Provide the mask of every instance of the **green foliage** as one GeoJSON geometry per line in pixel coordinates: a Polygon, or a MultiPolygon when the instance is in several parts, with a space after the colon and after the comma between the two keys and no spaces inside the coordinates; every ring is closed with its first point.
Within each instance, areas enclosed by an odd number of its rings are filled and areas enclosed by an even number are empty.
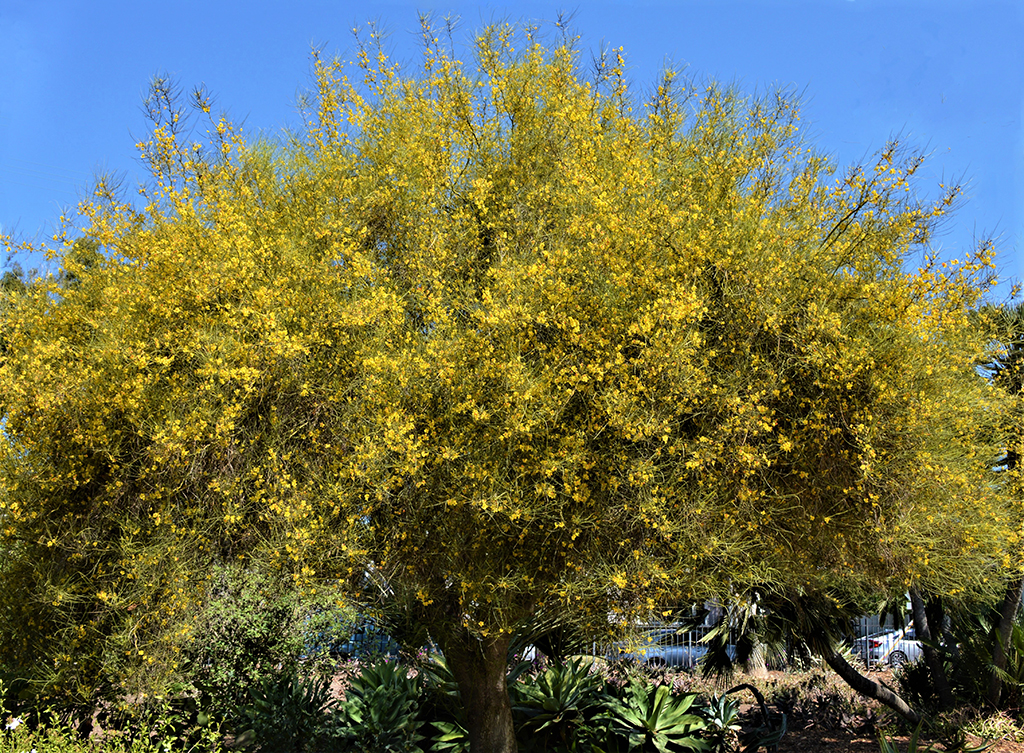
{"type": "Polygon", "coordinates": [[[19,264],[15,263],[0,276],[0,290],[17,293],[22,293],[26,290],[25,274],[22,268],[19,264]]]}
{"type": "Polygon", "coordinates": [[[132,741],[148,741],[162,753],[180,751],[187,753],[220,749],[225,727],[208,712],[202,708],[191,687],[177,683],[168,688],[167,694],[130,704],[121,703],[105,712],[98,713],[97,718],[104,730],[109,731],[116,737],[132,741]]]}
{"type": "MultiPolygon", "coordinates": [[[[21,725],[14,729],[6,732],[0,732],[0,753],[28,753],[32,751],[39,753],[167,753],[160,741],[141,738],[115,737],[100,741],[83,740],[72,727],[57,724],[43,728],[32,729],[25,725],[21,725]]],[[[205,749],[196,749],[194,753],[216,751],[220,751],[219,746],[205,749]]]]}
{"type": "Polygon", "coordinates": [[[613,731],[628,738],[630,750],[656,751],[664,753],[686,749],[700,751],[710,750],[711,746],[703,739],[702,732],[708,725],[702,716],[690,712],[690,708],[696,698],[696,694],[673,695],[667,685],[655,686],[634,682],[625,688],[624,699],[610,701],[609,712],[613,731]]]}
{"type": "Polygon", "coordinates": [[[433,725],[438,733],[431,740],[429,750],[439,753],[463,753],[470,750],[468,731],[459,723],[455,721],[433,721],[433,725]]]}
{"type": "Polygon", "coordinates": [[[529,675],[512,685],[513,712],[516,718],[521,748],[528,750],[542,750],[555,749],[571,751],[589,751],[592,738],[600,734],[594,720],[598,710],[606,705],[608,699],[604,691],[605,681],[601,674],[594,671],[592,659],[574,658],[561,662],[557,662],[534,676],[529,675]]]}
{"type": "MultiPolygon", "coordinates": [[[[938,710],[938,698],[929,669],[924,660],[911,663],[905,663],[894,672],[894,684],[900,696],[915,709],[924,712],[938,710]]],[[[991,664],[991,653],[986,663],[991,664]]],[[[975,674],[975,670],[970,670],[971,675],[975,674]]],[[[950,678],[955,682],[956,678],[950,678]]]]}
{"type": "MultiPolygon", "coordinates": [[[[426,738],[420,731],[425,723],[419,716],[423,683],[422,675],[411,676],[407,667],[395,662],[382,661],[365,667],[346,690],[346,699],[330,720],[323,724],[318,734],[320,744],[327,742],[343,749],[371,753],[412,753],[420,750],[419,742],[426,738]]],[[[455,749],[457,737],[452,735],[453,730],[442,731],[444,749],[455,749]]]]}
{"type": "Polygon", "coordinates": [[[7,686],[0,681],[0,753],[24,753],[31,750],[40,753],[171,753],[217,753],[222,750],[222,730],[186,695],[166,696],[114,709],[89,709],[84,719],[73,710],[60,710],[50,706],[27,709],[15,714],[6,699],[7,686]],[[93,721],[100,721],[103,730],[93,730],[93,721]]]}
{"type": "Polygon", "coordinates": [[[247,729],[240,729],[235,745],[241,746],[256,743],[263,751],[305,751],[324,722],[326,715],[336,705],[330,694],[330,681],[324,678],[304,677],[293,670],[283,672],[275,676],[264,675],[258,685],[249,688],[251,703],[243,711],[248,723],[247,729]]]}
{"type": "Polygon", "coordinates": [[[961,720],[960,727],[967,733],[986,740],[1003,740],[1016,743],[1024,743],[1024,726],[1018,718],[1004,711],[983,713],[965,723],[961,720]]]}
{"type": "MultiPolygon", "coordinates": [[[[955,693],[963,704],[978,707],[986,706],[989,683],[994,671],[1002,681],[1001,708],[1018,710],[1024,703],[1024,615],[1019,614],[1012,624],[1005,669],[997,670],[993,662],[995,642],[1000,639],[997,628],[999,616],[995,609],[976,606],[957,610],[951,617],[950,642],[956,646],[956,652],[950,652],[948,674],[955,693]]],[[[902,668],[897,677],[901,690],[919,702],[926,704],[934,702],[927,685],[920,685],[922,670],[913,665],[902,668]]]]}
{"type": "Polygon", "coordinates": [[[203,695],[204,708],[223,720],[248,699],[249,688],[292,670],[303,645],[294,623],[299,598],[291,584],[283,577],[251,565],[223,565],[215,568],[210,577],[208,599],[184,652],[183,674],[203,695]]]}
{"type": "Polygon", "coordinates": [[[702,713],[707,723],[704,736],[715,753],[722,753],[733,750],[738,744],[741,727],[738,723],[739,715],[739,702],[724,694],[720,695],[715,694],[708,702],[702,713]]]}
{"type": "Polygon", "coordinates": [[[778,724],[774,725],[767,722],[759,727],[741,734],[739,738],[743,753],[753,753],[763,748],[767,751],[776,751],[781,741],[788,731],[788,723],[786,714],[782,714],[778,724]]]}

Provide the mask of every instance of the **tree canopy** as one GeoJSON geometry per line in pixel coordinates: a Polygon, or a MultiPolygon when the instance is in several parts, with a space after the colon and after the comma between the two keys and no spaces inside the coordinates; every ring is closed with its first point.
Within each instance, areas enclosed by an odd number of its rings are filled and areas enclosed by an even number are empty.
{"type": "Polygon", "coordinates": [[[81,208],[85,233],[51,249],[65,272],[3,294],[0,495],[4,548],[13,555],[2,571],[4,649],[48,668],[57,687],[111,677],[129,663],[162,665],[185,637],[206,562],[262,555],[295,569],[297,577],[384,583],[445,648],[466,702],[499,721],[471,732],[476,749],[507,750],[511,724],[502,682],[507,642],[539,615],[561,612],[603,623],[749,583],[812,592],[841,583],[952,594],[996,589],[1014,533],[1010,506],[990,472],[999,451],[999,396],[977,371],[990,343],[970,314],[991,282],[993,250],[984,246],[948,263],[929,252],[932,230],[957,199],[953,186],[933,205],[916,199],[914,179],[923,157],[894,142],[871,163],[840,171],[799,137],[796,102],[779,92],[752,99],[716,85],[695,86],[669,70],[645,100],[628,86],[620,50],[603,55],[589,77],[569,36],[549,41],[538,28],[489,27],[474,39],[468,65],[425,23],[421,66],[408,74],[373,40],[360,47],[352,80],[342,62],[317,59],[305,130],[281,142],[247,140],[196,92],[192,105],[210,125],[205,144],[188,137],[188,115],[160,85],[149,103],[155,128],[140,148],[153,176],[136,203],[102,183],[81,208]]]}

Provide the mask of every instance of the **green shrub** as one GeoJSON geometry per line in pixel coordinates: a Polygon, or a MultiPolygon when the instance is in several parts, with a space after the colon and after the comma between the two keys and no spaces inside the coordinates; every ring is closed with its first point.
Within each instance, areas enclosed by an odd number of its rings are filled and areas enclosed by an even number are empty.
{"type": "Polygon", "coordinates": [[[350,636],[358,618],[355,608],[341,601],[337,590],[321,587],[313,595],[300,593],[288,575],[255,566],[224,565],[215,569],[211,575],[208,601],[190,642],[185,648],[182,675],[183,681],[195,689],[197,699],[203,710],[218,721],[233,727],[248,724],[241,710],[251,704],[251,688],[264,690],[294,681],[302,662],[302,676],[333,672],[335,662],[327,650],[350,636]]]}
{"type": "Polygon", "coordinates": [[[553,664],[535,676],[525,676],[510,686],[513,708],[521,750],[547,750],[555,748],[567,751],[590,751],[592,742],[596,742],[606,736],[606,724],[601,723],[598,712],[605,708],[609,699],[605,692],[605,681],[601,674],[593,672],[593,665],[591,660],[577,658],[553,664]]]}
{"type": "Polygon", "coordinates": [[[166,694],[129,704],[123,703],[108,706],[95,714],[103,731],[101,739],[118,738],[124,740],[148,742],[158,751],[203,751],[219,749],[223,737],[221,724],[213,720],[208,712],[200,708],[195,692],[189,686],[179,684],[169,688],[166,694]]]}
{"type": "Polygon", "coordinates": [[[630,750],[655,751],[662,753],[683,750],[708,751],[712,747],[701,735],[708,724],[701,715],[691,713],[690,709],[696,699],[696,694],[673,695],[668,685],[654,686],[635,681],[626,687],[623,700],[613,699],[609,704],[609,714],[614,732],[627,738],[630,750]]]}
{"type": "Polygon", "coordinates": [[[329,679],[315,677],[303,678],[294,669],[291,673],[264,677],[258,685],[250,689],[251,704],[243,709],[249,724],[239,734],[236,740],[236,748],[255,743],[261,750],[277,752],[293,751],[299,753],[310,749],[310,743],[324,724],[328,714],[336,705],[331,696],[329,679]]]}
{"type": "Polygon", "coordinates": [[[186,650],[183,670],[184,678],[199,691],[204,709],[219,719],[234,723],[240,720],[231,718],[232,714],[249,703],[249,688],[261,686],[265,681],[276,682],[279,677],[289,675],[301,652],[301,640],[293,625],[298,599],[294,589],[286,579],[255,567],[249,568],[234,565],[217,567],[211,575],[209,599],[186,650]]]}
{"type": "MultiPolygon", "coordinates": [[[[952,657],[949,672],[950,681],[956,694],[963,703],[978,706],[988,705],[988,687],[994,667],[993,663],[996,635],[995,623],[998,615],[993,610],[956,614],[951,626],[952,635],[951,641],[957,648],[952,657]]],[[[1007,656],[1006,668],[1000,675],[1003,683],[1000,704],[1001,709],[1020,709],[1024,704],[1024,614],[1020,614],[1013,624],[1007,656]]]]}
{"type": "Polygon", "coordinates": [[[426,722],[419,717],[424,682],[421,674],[410,676],[408,668],[395,662],[383,661],[365,667],[347,688],[345,700],[330,718],[322,722],[317,733],[317,748],[327,750],[349,750],[370,753],[411,753],[421,750],[419,743],[426,738],[420,731],[426,722]]]}
{"type": "Polygon", "coordinates": [[[219,730],[211,725],[196,727],[182,719],[179,710],[170,705],[150,706],[136,717],[137,724],[128,725],[128,729],[107,731],[103,734],[84,735],[77,725],[67,720],[62,720],[58,714],[45,714],[45,724],[33,725],[25,722],[22,717],[0,715],[0,753],[107,753],[220,753],[223,749],[219,730]]]}

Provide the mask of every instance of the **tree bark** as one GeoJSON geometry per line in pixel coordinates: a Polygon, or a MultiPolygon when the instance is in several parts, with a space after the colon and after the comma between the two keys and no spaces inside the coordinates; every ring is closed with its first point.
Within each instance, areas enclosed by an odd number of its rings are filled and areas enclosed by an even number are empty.
{"type": "MultiPolygon", "coordinates": [[[[942,657],[939,651],[929,644],[933,639],[924,601],[920,593],[916,588],[911,588],[910,594],[913,617],[917,639],[921,641],[924,657],[933,685],[939,697],[939,707],[944,710],[952,708],[955,702],[945,671],[942,657]]],[[[937,632],[941,632],[941,625],[935,627],[937,632]]]]}
{"type": "Polygon", "coordinates": [[[831,650],[822,656],[827,664],[852,688],[863,695],[881,702],[893,710],[912,725],[916,726],[921,720],[920,716],[901,698],[888,688],[862,675],[855,669],[835,650],[831,650]]]}
{"type": "Polygon", "coordinates": [[[743,663],[743,671],[751,677],[763,679],[769,676],[765,655],[765,646],[759,642],[758,643],[743,663]]]}
{"type": "MultiPolygon", "coordinates": [[[[1019,611],[1024,590],[1024,578],[1018,578],[1008,585],[1000,610],[1000,615],[993,650],[993,665],[999,671],[1005,671],[1006,667],[1014,622],[1019,611]]],[[[987,696],[987,700],[994,708],[998,708],[1002,691],[1002,681],[995,669],[991,674],[987,696]]]]}
{"type": "Polygon", "coordinates": [[[464,710],[471,753],[516,753],[517,749],[510,701],[506,684],[509,636],[481,640],[465,635],[442,647],[450,669],[458,685],[464,710]]]}

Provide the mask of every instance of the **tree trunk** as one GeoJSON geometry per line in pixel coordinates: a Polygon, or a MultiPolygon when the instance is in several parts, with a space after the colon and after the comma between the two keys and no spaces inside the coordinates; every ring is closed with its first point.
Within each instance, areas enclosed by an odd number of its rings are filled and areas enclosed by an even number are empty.
{"type": "Polygon", "coordinates": [[[849,664],[845,660],[836,650],[832,649],[822,656],[826,662],[851,688],[865,696],[879,701],[893,710],[912,725],[916,726],[921,720],[920,716],[901,698],[888,688],[862,675],[849,664]]]}
{"type": "MultiPolygon", "coordinates": [[[[1019,611],[1024,590],[1024,578],[1019,578],[1010,583],[1007,587],[1000,610],[1000,615],[993,650],[993,665],[999,671],[1005,671],[1014,622],[1019,611]]],[[[1002,682],[997,671],[993,671],[990,678],[987,699],[994,708],[998,708],[1002,691],[1002,682]]]]}
{"type": "Polygon", "coordinates": [[[449,667],[458,685],[465,714],[471,753],[517,753],[511,706],[506,684],[509,636],[485,640],[479,640],[469,636],[463,636],[442,647],[449,667]]]}
{"type": "MultiPolygon", "coordinates": [[[[910,593],[916,636],[921,641],[925,661],[934,687],[938,695],[940,709],[946,710],[952,708],[955,702],[945,671],[942,657],[939,651],[929,644],[933,639],[926,611],[925,605],[920,593],[916,588],[911,588],[910,593]]],[[[937,625],[936,631],[940,638],[942,625],[937,625]]]]}
{"type": "Polygon", "coordinates": [[[743,671],[751,677],[763,679],[769,676],[768,670],[766,664],[765,649],[765,645],[758,640],[757,644],[743,663],[743,671]]]}

